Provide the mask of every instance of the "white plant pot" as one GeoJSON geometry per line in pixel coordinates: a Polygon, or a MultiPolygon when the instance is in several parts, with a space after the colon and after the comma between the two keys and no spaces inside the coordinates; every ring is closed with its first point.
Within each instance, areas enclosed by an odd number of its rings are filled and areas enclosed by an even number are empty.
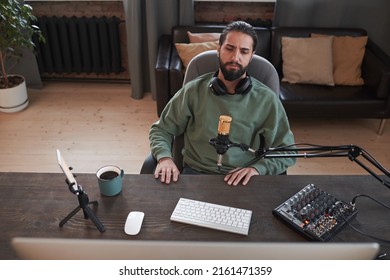
{"type": "Polygon", "coordinates": [[[0,89],[0,112],[4,112],[9,113],[18,112],[24,109],[28,106],[29,102],[27,93],[27,89],[26,85],[25,80],[21,84],[15,87],[11,88],[4,89],[0,89]]]}

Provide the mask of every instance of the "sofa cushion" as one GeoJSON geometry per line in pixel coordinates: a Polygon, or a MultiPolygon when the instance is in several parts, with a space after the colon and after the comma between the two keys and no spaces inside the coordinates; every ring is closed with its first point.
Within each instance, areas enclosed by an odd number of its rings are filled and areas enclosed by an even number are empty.
{"type": "Polygon", "coordinates": [[[282,41],[283,77],[282,81],[293,83],[317,84],[334,86],[333,73],[332,42],[334,38],[330,37],[295,38],[289,37],[282,37],[282,41]]]}
{"type": "Polygon", "coordinates": [[[334,74],[334,78],[335,84],[342,85],[363,85],[364,81],[361,74],[361,67],[363,59],[365,52],[365,48],[368,38],[367,36],[358,37],[342,36],[335,36],[333,42],[333,52],[334,74]]]}
{"type": "MultiPolygon", "coordinates": [[[[333,75],[334,81],[336,85],[363,85],[364,81],[361,74],[361,67],[363,59],[368,38],[367,36],[351,37],[353,36],[333,36],[333,75]]],[[[311,35],[314,37],[331,37],[328,35],[316,34],[314,33],[311,35]]]]}
{"type": "MultiPolygon", "coordinates": [[[[330,35],[337,36],[366,36],[367,32],[363,29],[353,28],[331,28],[309,27],[272,27],[272,37],[271,49],[270,62],[274,65],[278,72],[281,78],[283,75],[282,70],[282,66],[283,62],[281,52],[282,54],[281,39],[283,37],[294,37],[299,38],[310,37],[313,33],[330,35]]],[[[364,72],[363,75],[364,78],[364,72]]]]}
{"type": "MultiPolygon", "coordinates": [[[[174,26],[172,29],[172,43],[190,43],[189,37],[187,32],[189,31],[192,33],[222,33],[222,32],[226,25],[209,25],[197,25],[191,26],[187,25],[181,26],[174,26]]],[[[270,52],[271,36],[271,32],[269,28],[261,27],[254,27],[255,30],[258,37],[258,42],[255,53],[269,60],[270,52]]]]}
{"type": "Polygon", "coordinates": [[[363,86],[336,86],[332,87],[319,85],[299,84],[290,84],[286,82],[282,82],[280,86],[280,98],[289,117],[305,117],[309,118],[316,117],[344,117],[353,118],[357,117],[361,118],[364,117],[371,118],[374,116],[380,118],[383,111],[386,106],[386,100],[382,100],[375,97],[371,92],[370,88],[363,86]]]}
{"type": "Polygon", "coordinates": [[[187,67],[192,58],[198,54],[208,50],[213,50],[217,49],[218,45],[218,41],[213,41],[215,42],[194,43],[185,44],[181,43],[177,43],[175,44],[176,48],[185,68],[187,67]]]}
{"type": "Polygon", "coordinates": [[[189,31],[187,31],[190,43],[196,43],[211,42],[218,41],[220,37],[221,33],[193,33],[189,31]]]}

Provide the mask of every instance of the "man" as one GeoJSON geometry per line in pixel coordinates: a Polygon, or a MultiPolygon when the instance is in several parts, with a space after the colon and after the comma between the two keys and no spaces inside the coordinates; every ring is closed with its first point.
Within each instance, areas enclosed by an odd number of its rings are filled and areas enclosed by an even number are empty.
{"type": "Polygon", "coordinates": [[[260,145],[259,133],[265,136],[265,147],[276,147],[294,144],[294,139],[285,112],[276,94],[262,83],[252,78],[247,74],[246,69],[252,58],[257,44],[257,36],[252,26],[239,20],[228,25],[221,34],[217,51],[220,64],[219,70],[215,73],[208,73],[188,83],[179,90],[169,102],[162,113],[159,121],[152,125],[149,136],[152,154],[158,162],[155,172],[155,178],[166,184],[177,181],[180,173],[172,158],[171,145],[173,136],[184,134],[184,144],[183,157],[185,165],[182,173],[226,174],[224,180],[230,185],[247,184],[252,176],[262,174],[281,174],[290,166],[294,164],[295,160],[290,158],[268,159],[262,159],[246,167],[255,157],[251,152],[244,152],[238,148],[230,148],[223,156],[221,173],[217,168],[216,161],[217,154],[215,148],[208,141],[216,136],[219,117],[224,114],[232,117],[231,128],[229,138],[233,143],[244,143],[255,149],[260,145]]]}

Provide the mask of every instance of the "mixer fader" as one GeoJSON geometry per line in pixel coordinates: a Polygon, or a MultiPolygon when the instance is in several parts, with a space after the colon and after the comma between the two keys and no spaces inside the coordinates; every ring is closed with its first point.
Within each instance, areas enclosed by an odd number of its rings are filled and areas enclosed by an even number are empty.
{"type": "Polygon", "coordinates": [[[355,209],[348,203],[339,200],[319,188],[313,184],[309,184],[282,204],[273,210],[273,214],[293,228],[308,239],[320,241],[327,241],[333,238],[350,220],[354,218],[358,211],[355,209]]]}

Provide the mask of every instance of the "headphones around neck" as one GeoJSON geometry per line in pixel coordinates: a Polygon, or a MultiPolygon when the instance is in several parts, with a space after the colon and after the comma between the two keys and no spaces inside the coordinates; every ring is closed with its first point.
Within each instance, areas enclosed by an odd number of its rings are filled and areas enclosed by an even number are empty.
{"type": "MultiPolygon", "coordinates": [[[[222,95],[229,94],[227,93],[227,89],[226,87],[220,79],[218,79],[218,72],[220,71],[216,71],[212,78],[209,86],[211,90],[214,94],[219,96],[222,95]]],[[[252,87],[252,83],[251,78],[248,73],[247,73],[245,77],[239,82],[235,89],[235,94],[240,94],[244,95],[249,92],[252,87]]]]}

